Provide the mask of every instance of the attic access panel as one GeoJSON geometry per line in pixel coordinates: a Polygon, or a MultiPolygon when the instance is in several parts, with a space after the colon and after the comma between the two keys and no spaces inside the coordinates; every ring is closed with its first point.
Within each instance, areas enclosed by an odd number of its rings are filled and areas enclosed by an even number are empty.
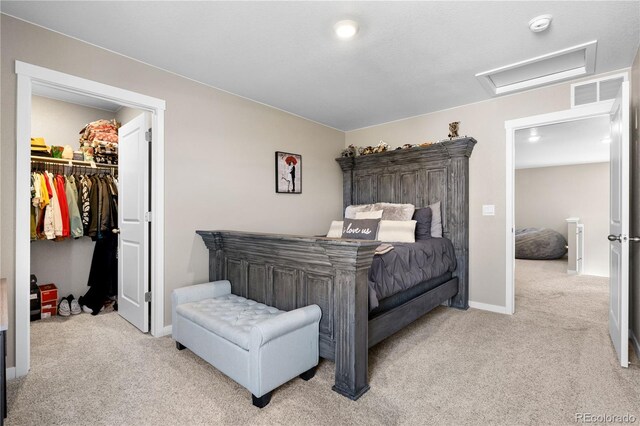
{"type": "Polygon", "coordinates": [[[597,39],[590,42],[540,56],[516,63],[476,74],[479,81],[493,96],[506,94],[594,73],[597,42],[597,39]]]}

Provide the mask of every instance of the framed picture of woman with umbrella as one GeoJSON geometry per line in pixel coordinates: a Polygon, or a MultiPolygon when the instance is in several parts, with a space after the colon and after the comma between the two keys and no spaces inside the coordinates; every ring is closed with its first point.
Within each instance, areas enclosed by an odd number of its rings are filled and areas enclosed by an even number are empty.
{"type": "Polygon", "coordinates": [[[302,160],[301,155],[276,151],[275,155],[276,167],[276,173],[275,177],[276,181],[276,193],[290,193],[301,194],[301,165],[302,160]]]}

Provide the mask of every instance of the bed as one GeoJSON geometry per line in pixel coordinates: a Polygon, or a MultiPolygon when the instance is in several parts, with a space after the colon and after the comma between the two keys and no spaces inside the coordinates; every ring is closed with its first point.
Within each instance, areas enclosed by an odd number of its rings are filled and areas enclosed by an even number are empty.
{"type": "Polygon", "coordinates": [[[407,290],[379,300],[379,306],[369,312],[369,273],[378,242],[276,234],[252,233],[239,231],[205,230],[198,231],[209,251],[209,280],[228,279],[232,284],[232,292],[284,310],[289,310],[315,303],[323,310],[320,325],[320,357],[335,361],[335,381],[333,390],[351,399],[357,399],[368,390],[368,349],[443,303],[458,309],[468,309],[468,162],[476,141],[472,138],[460,138],[424,147],[399,150],[364,156],[337,158],[343,174],[343,206],[381,202],[410,203],[419,208],[441,201],[443,237],[449,241],[455,258],[455,270],[421,282],[407,290]]]}

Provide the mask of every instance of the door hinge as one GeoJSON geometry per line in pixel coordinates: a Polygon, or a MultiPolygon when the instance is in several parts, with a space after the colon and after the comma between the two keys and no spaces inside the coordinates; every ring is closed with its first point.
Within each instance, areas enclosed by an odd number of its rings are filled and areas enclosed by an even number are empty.
{"type": "Polygon", "coordinates": [[[144,297],[144,301],[147,302],[151,302],[152,297],[152,293],[150,292],[145,292],[144,297]]]}
{"type": "Polygon", "coordinates": [[[144,218],[145,222],[151,222],[152,220],[152,212],[147,212],[144,214],[144,218]]]}
{"type": "Polygon", "coordinates": [[[145,139],[147,142],[151,142],[152,140],[152,131],[150,128],[149,130],[145,132],[145,139]]]}

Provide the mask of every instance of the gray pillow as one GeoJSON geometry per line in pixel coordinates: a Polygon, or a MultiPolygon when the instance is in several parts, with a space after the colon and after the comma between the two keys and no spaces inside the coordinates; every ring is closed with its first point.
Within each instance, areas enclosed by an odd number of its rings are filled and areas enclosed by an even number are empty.
{"type": "Polygon", "coordinates": [[[435,238],[442,238],[442,227],[441,206],[441,202],[437,202],[428,206],[432,211],[431,232],[431,236],[435,238]]]}
{"type": "Polygon", "coordinates": [[[383,210],[382,219],[384,220],[388,220],[405,221],[412,220],[413,215],[416,207],[412,204],[400,204],[394,203],[378,202],[380,203],[375,203],[372,210],[383,210]]]}
{"type": "Polygon", "coordinates": [[[424,208],[416,209],[412,220],[416,220],[415,239],[418,240],[423,240],[431,238],[432,211],[430,207],[426,207],[424,208]]]}
{"type": "Polygon", "coordinates": [[[350,239],[369,240],[375,240],[377,233],[380,219],[349,219],[345,218],[343,222],[343,227],[342,238],[350,239]]]}

